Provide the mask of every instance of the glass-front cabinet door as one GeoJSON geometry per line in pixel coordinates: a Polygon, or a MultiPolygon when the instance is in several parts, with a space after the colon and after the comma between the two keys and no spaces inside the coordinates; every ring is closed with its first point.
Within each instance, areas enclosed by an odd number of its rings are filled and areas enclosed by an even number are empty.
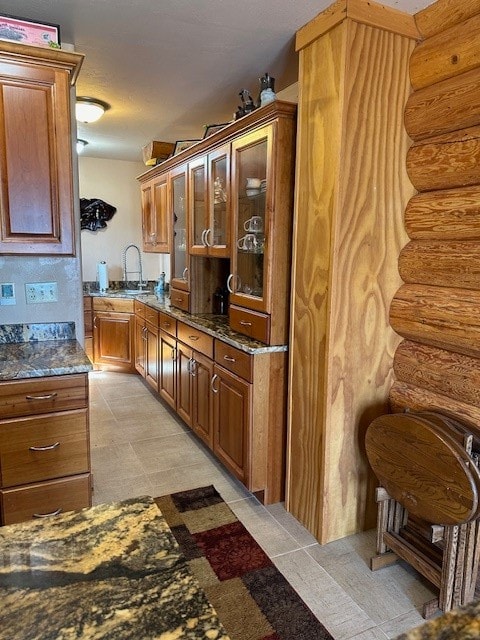
{"type": "Polygon", "coordinates": [[[230,155],[228,146],[225,146],[209,154],[208,159],[208,226],[205,238],[209,255],[220,257],[230,257],[230,227],[229,223],[230,193],[228,186],[229,180],[229,167],[230,155]]]}
{"type": "Polygon", "coordinates": [[[273,127],[269,125],[244,136],[232,143],[232,165],[233,171],[232,196],[232,231],[231,272],[228,282],[231,303],[255,310],[269,312],[270,288],[269,280],[270,258],[268,254],[269,240],[272,226],[271,213],[273,209],[273,191],[271,183],[271,154],[273,127]]]}
{"type": "Polygon", "coordinates": [[[171,283],[175,288],[189,291],[189,259],[187,250],[188,244],[187,208],[186,193],[186,188],[187,170],[186,165],[174,169],[170,174],[170,194],[171,208],[173,219],[173,245],[171,255],[171,283]]]}
{"type": "Polygon", "coordinates": [[[228,215],[229,209],[229,191],[228,187],[229,173],[229,149],[227,145],[189,164],[190,216],[191,237],[190,242],[190,254],[195,255],[206,255],[220,257],[229,257],[230,248],[229,243],[230,232],[228,215]]]}
{"type": "Polygon", "coordinates": [[[193,255],[207,255],[207,245],[205,241],[205,237],[207,232],[207,177],[206,157],[202,157],[197,160],[189,164],[188,172],[190,201],[190,227],[191,231],[190,242],[190,253],[193,255]]]}

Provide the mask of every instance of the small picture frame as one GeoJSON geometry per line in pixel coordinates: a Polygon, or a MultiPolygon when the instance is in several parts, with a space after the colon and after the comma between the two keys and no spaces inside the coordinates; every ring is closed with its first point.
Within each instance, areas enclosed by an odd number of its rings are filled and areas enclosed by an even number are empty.
{"type": "Polygon", "coordinates": [[[197,139],[193,140],[182,140],[176,141],[175,146],[173,153],[173,155],[176,155],[181,152],[187,149],[191,146],[195,144],[200,141],[197,139]]]}
{"type": "Polygon", "coordinates": [[[60,29],[59,25],[48,23],[41,23],[18,17],[4,14],[0,14],[0,40],[4,40],[17,43],[50,48],[61,48],[60,33],[60,29]]]}
{"type": "Polygon", "coordinates": [[[205,125],[205,132],[203,138],[203,139],[207,138],[212,135],[219,131],[229,124],[230,123],[224,123],[222,124],[217,124],[205,125]]]}

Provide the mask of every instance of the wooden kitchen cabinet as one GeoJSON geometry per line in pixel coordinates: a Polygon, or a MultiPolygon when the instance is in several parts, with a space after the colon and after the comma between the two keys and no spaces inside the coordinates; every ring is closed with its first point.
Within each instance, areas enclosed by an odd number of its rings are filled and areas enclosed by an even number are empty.
{"type": "Polygon", "coordinates": [[[210,412],[211,400],[210,377],[207,382],[206,375],[212,371],[213,363],[214,339],[210,335],[182,322],[177,322],[177,411],[187,425],[191,427],[207,444],[211,445],[211,419],[210,412]]]}
{"type": "Polygon", "coordinates": [[[93,323],[94,345],[94,362],[97,369],[131,373],[135,371],[134,346],[135,319],[134,312],[134,300],[123,298],[95,297],[93,301],[94,316],[93,323]]]}
{"type": "Polygon", "coordinates": [[[192,387],[192,401],[191,424],[192,430],[206,443],[209,448],[213,450],[213,400],[212,381],[214,373],[214,364],[212,359],[196,351],[191,365],[192,387]]]}
{"type": "Polygon", "coordinates": [[[176,338],[163,331],[160,331],[159,342],[159,382],[158,389],[161,397],[172,409],[176,410],[176,390],[177,386],[176,373],[176,366],[177,350],[176,338]]]}
{"type": "Polygon", "coordinates": [[[251,384],[231,373],[222,367],[214,365],[213,395],[213,452],[234,475],[249,488],[250,480],[249,454],[250,456],[249,435],[251,428],[251,384]]]}
{"type": "Polygon", "coordinates": [[[135,357],[134,359],[136,371],[143,377],[145,377],[146,349],[145,330],[145,321],[144,316],[140,315],[137,309],[137,301],[135,301],[135,318],[134,339],[135,357]]]}
{"type": "Polygon", "coordinates": [[[232,244],[231,273],[228,280],[230,295],[230,325],[234,330],[269,344],[286,344],[288,340],[288,329],[293,197],[293,154],[285,152],[293,147],[295,139],[293,122],[285,119],[280,119],[239,137],[233,141],[231,154],[232,170],[231,188],[232,192],[232,244]]]}
{"type": "Polygon", "coordinates": [[[229,287],[231,311],[229,318],[231,328],[247,336],[270,345],[283,345],[288,343],[290,303],[290,284],[295,152],[296,105],[288,102],[275,101],[228,125],[218,132],[176,155],[138,177],[142,189],[153,179],[168,176],[173,244],[171,256],[171,305],[193,314],[213,312],[214,290],[229,287]]]}
{"type": "Polygon", "coordinates": [[[83,58],[81,54],[0,41],[0,149],[0,253],[7,254],[75,255],[74,191],[73,184],[71,113],[70,100],[71,87],[75,83],[83,58]]]}
{"type": "Polygon", "coordinates": [[[270,503],[282,500],[284,491],[286,421],[286,353],[282,351],[250,354],[182,321],[169,318],[168,314],[160,313],[160,326],[170,326],[170,334],[160,330],[161,372],[159,391],[161,396],[169,405],[232,473],[263,501],[270,503]]]}
{"type": "Polygon", "coordinates": [[[140,375],[142,375],[150,386],[156,391],[158,390],[159,372],[159,312],[139,301],[135,299],[134,303],[135,317],[135,368],[140,375]]]}
{"type": "Polygon", "coordinates": [[[166,253],[170,253],[172,244],[171,241],[171,233],[170,212],[168,204],[168,189],[167,174],[154,178],[141,186],[142,223],[143,249],[145,252],[166,253]]]}
{"type": "Polygon", "coordinates": [[[62,376],[19,380],[0,383],[0,481],[0,508],[1,524],[10,524],[33,518],[41,518],[58,513],[91,506],[91,473],[89,441],[88,374],[73,374],[62,376]]]}
{"type": "Polygon", "coordinates": [[[193,351],[191,348],[177,340],[176,349],[176,411],[188,427],[192,427],[192,401],[193,397],[192,388],[192,373],[193,351]]]}

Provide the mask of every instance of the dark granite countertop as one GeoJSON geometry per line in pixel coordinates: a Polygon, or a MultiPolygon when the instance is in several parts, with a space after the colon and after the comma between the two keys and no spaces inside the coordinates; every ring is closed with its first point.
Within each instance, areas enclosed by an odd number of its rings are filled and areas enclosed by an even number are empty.
{"type": "Polygon", "coordinates": [[[7,343],[0,343],[0,380],[9,380],[47,376],[55,376],[76,373],[85,373],[91,371],[93,367],[79,343],[74,339],[72,340],[53,340],[7,343]]]}
{"type": "Polygon", "coordinates": [[[419,626],[404,634],[398,636],[396,640],[475,640],[480,638],[480,602],[477,600],[465,606],[450,611],[419,626]]]}
{"type": "Polygon", "coordinates": [[[0,527],[0,634],[3,640],[114,639],[156,639],[229,640],[215,612],[195,578],[191,575],[178,545],[160,511],[150,496],[106,504],[42,520],[0,527]]]}
{"type": "Polygon", "coordinates": [[[287,345],[273,346],[268,346],[263,343],[249,338],[241,334],[230,329],[227,316],[223,316],[211,314],[191,314],[183,311],[171,306],[168,296],[158,298],[154,295],[150,294],[127,294],[121,291],[115,290],[102,294],[95,292],[88,294],[94,297],[134,298],[185,323],[225,342],[237,348],[250,354],[254,354],[274,352],[282,352],[287,351],[287,345]]]}

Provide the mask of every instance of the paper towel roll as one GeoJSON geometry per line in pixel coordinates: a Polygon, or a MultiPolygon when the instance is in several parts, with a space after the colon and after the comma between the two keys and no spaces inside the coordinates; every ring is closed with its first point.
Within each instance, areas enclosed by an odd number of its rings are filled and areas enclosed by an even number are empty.
{"type": "Polygon", "coordinates": [[[103,261],[97,264],[97,278],[100,292],[106,292],[109,286],[108,269],[106,262],[103,261]]]}

